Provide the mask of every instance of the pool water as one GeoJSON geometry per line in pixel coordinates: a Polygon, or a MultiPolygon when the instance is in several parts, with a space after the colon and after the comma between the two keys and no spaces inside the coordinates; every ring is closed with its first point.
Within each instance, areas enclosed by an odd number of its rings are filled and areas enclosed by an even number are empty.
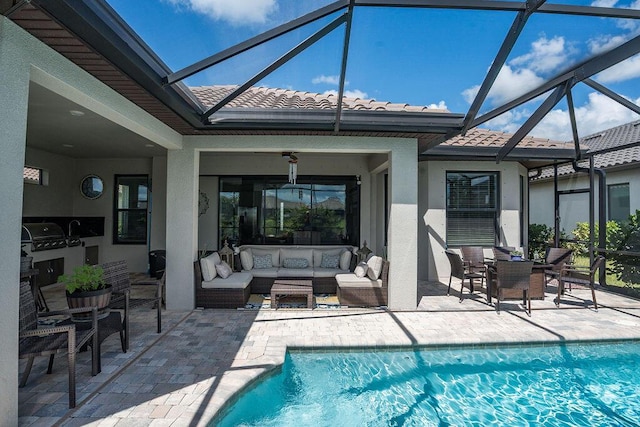
{"type": "Polygon", "coordinates": [[[362,352],[289,353],[280,373],[267,377],[249,390],[217,420],[210,425],[223,426],[481,426],[495,425],[512,426],[540,425],[549,426],[640,426],[640,343],[623,343],[471,349],[362,352]]]}

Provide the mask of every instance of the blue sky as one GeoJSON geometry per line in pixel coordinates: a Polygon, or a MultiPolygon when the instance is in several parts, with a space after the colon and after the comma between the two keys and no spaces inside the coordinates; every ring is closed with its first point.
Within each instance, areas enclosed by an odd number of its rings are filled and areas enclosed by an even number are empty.
{"type": "MultiPolygon", "coordinates": [[[[456,11],[408,8],[361,8],[355,10],[346,79],[346,95],[382,101],[439,107],[458,113],[466,112],[515,15],[507,12],[456,11]]],[[[285,22],[328,4],[332,0],[107,0],[171,69],[175,71],[285,22]]],[[[640,34],[640,21],[603,18],[535,14],[528,22],[481,111],[487,111],[537,86],[567,68],[640,34]]],[[[257,85],[321,93],[337,91],[345,26],[341,26],[257,85]]],[[[191,86],[229,84],[241,84],[288,50],[337,17],[333,15],[191,77],[184,82],[191,86]]],[[[580,83],[573,91],[579,134],[584,136],[640,118],[636,114],[580,83]]],[[[640,103],[640,56],[632,58],[596,76],[596,80],[636,103],[640,103]]],[[[566,103],[562,101],[534,131],[532,135],[563,141],[572,139],[566,103]]],[[[539,99],[486,123],[483,127],[510,132],[515,131],[536,108],[539,99]]],[[[592,2],[569,0],[564,3],[640,9],[640,0],[599,0],[592,2]]]]}

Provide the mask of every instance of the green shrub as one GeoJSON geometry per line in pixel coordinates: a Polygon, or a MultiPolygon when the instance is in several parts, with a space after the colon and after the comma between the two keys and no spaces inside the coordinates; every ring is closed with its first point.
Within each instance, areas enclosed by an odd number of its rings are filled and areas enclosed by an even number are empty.
{"type": "MultiPolygon", "coordinates": [[[[588,255],[589,245],[589,222],[578,222],[572,233],[576,242],[567,242],[566,246],[573,250],[574,254],[584,256],[588,255]]],[[[606,244],[605,248],[608,250],[615,250],[620,245],[621,239],[621,224],[615,221],[606,221],[606,244]]],[[[594,229],[594,243],[597,247],[598,243],[599,225],[596,222],[594,229]]]]}
{"type": "MultiPolygon", "coordinates": [[[[619,224],[615,237],[615,241],[612,236],[613,250],[617,251],[636,252],[640,252],[640,211],[636,210],[635,214],[630,215],[628,219],[619,224]]],[[[640,257],[636,256],[611,253],[608,258],[611,262],[611,271],[614,272],[619,279],[627,283],[640,283],[640,257]]]]}
{"type": "Polygon", "coordinates": [[[545,224],[530,224],[528,228],[528,246],[529,250],[528,257],[531,259],[540,259],[544,257],[546,248],[553,244],[554,238],[553,229],[545,224]]]}

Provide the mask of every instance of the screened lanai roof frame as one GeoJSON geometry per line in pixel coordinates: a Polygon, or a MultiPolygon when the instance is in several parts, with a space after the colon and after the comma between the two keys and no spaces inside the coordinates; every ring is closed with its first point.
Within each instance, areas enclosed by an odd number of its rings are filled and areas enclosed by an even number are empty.
{"type": "MultiPolygon", "coordinates": [[[[536,14],[557,14],[615,18],[640,19],[640,10],[547,3],[543,0],[529,0],[522,2],[487,0],[339,0],[256,36],[175,72],[171,71],[106,2],[82,0],[42,0],[14,1],[14,7],[2,12],[8,16],[25,4],[32,4],[43,10],[74,32],[83,31],[78,19],[83,19],[99,32],[79,34],[109,60],[131,67],[123,70],[196,129],[208,130],[225,128],[225,120],[227,114],[236,119],[243,114],[242,108],[224,109],[225,115],[213,120],[209,117],[242,92],[239,88],[212,107],[203,106],[182,82],[187,77],[246,51],[332,14],[343,12],[340,16],[270,64],[239,87],[246,88],[272,72],[338,27],[345,25],[345,32],[339,80],[338,101],[333,120],[333,133],[343,130],[360,131],[373,124],[371,112],[345,111],[342,107],[353,11],[357,7],[388,7],[474,10],[516,12],[515,17],[468,111],[464,114],[440,114],[376,111],[377,121],[375,125],[377,131],[398,132],[406,124],[414,133],[431,132],[441,136],[419,139],[419,155],[455,135],[464,135],[468,130],[548,92],[547,98],[494,157],[498,161],[505,159],[513,149],[559,101],[567,99],[575,146],[575,158],[582,157],[578,142],[571,90],[577,84],[582,82],[635,112],[640,112],[640,108],[613,91],[591,80],[592,76],[640,52],[640,36],[585,61],[553,77],[543,84],[512,101],[479,116],[480,108],[530,17],[536,14]]],[[[327,118],[327,111],[274,111],[265,108],[246,112],[252,119],[243,124],[255,129],[262,124],[271,130],[288,123],[289,129],[318,130],[318,123],[327,118]]],[[[228,120],[226,126],[242,126],[239,121],[228,120]]]]}

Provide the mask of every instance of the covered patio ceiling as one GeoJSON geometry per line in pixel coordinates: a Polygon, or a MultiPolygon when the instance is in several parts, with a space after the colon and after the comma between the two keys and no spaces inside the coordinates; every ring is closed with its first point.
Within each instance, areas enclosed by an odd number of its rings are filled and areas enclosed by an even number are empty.
{"type": "MultiPolygon", "coordinates": [[[[488,108],[485,102],[501,70],[530,19],[543,15],[639,20],[640,11],[632,8],[547,3],[543,0],[520,2],[488,0],[431,0],[391,1],[339,0],[307,13],[178,70],[172,70],[160,58],[106,1],[78,0],[2,0],[0,4],[0,12],[84,69],[183,135],[285,133],[292,134],[345,135],[380,135],[418,138],[421,158],[455,156],[453,150],[442,152],[439,144],[452,138],[466,135],[468,131],[527,103],[538,101],[535,109],[501,147],[462,148],[458,154],[471,157],[478,155],[500,161],[508,158],[522,160],[538,158],[557,159],[560,152],[533,148],[513,150],[559,102],[567,102],[575,149],[570,155],[564,150],[560,157],[581,157],[573,98],[576,85],[586,85],[640,115],[640,107],[593,79],[595,75],[640,53],[640,36],[636,35],[621,43],[611,45],[597,54],[572,63],[534,88],[499,106],[488,108]],[[497,50],[466,112],[458,113],[400,108],[354,108],[345,95],[355,10],[376,8],[425,10],[429,9],[508,13],[514,17],[497,50]],[[316,106],[300,108],[238,108],[232,106],[235,99],[339,28],[343,32],[339,47],[339,88],[331,104],[320,109],[316,106]],[[311,25],[319,28],[212,104],[204,104],[184,82],[189,77],[311,25]]],[[[484,31],[505,31],[485,27],[484,31]]]]}

